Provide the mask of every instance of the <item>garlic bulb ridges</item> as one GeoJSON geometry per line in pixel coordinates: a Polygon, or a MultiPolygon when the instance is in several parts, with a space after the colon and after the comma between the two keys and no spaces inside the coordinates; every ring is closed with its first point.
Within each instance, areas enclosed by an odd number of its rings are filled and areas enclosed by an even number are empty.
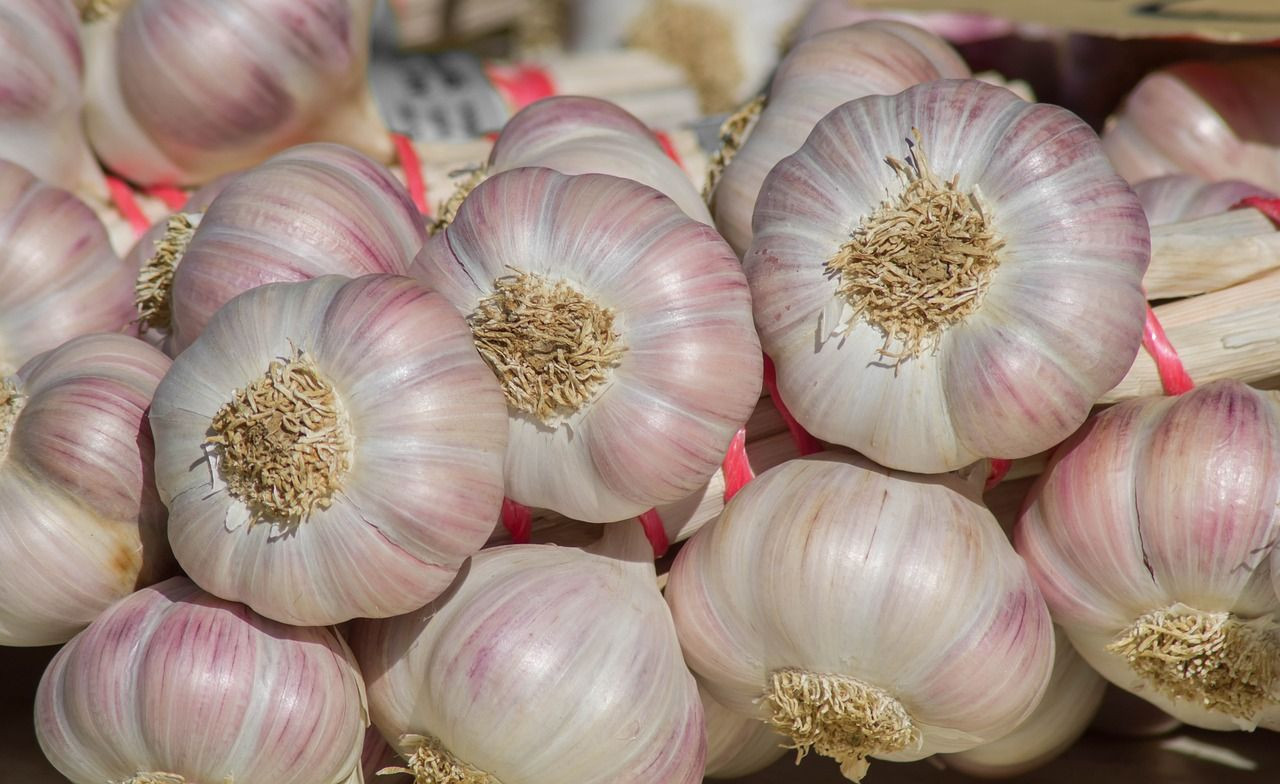
{"type": "Polygon", "coordinates": [[[814,673],[792,668],[772,672],[764,699],[770,713],[768,723],[776,730],[792,738],[801,758],[811,749],[839,761],[842,774],[854,781],[859,781],[868,769],[867,756],[874,754],[890,754],[919,744],[919,733],[903,705],[886,691],[857,679],[835,674],[814,673]]]}
{"type": "Polygon", "coordinates": [[[135,303],[139,316],[140,329],[168,329],[171,324],[171,305],[174,272],[199,224],[201,216],[197,214],[175,213],[167,219],[165,232],[156,245],[156,251],[141,268],[135,286],[135,303]]]}
{"type": "Polygon", "coordinates": [[[206,443],[216,446],[217,465],[230,493],[248,505],[253,523],[265,518],[282,519],[293,525],[305,520],[314,510],[327,508],[351,464],[352,435],[346,412],[333,387],[301,349],[297,349],[290,359],[272,361],[264,375],[234,394],[233,398],[214,416],[206,443]]]}
{"type": "Polygon", "coordinates": [[[390,767],[380,770],[379,774],[403,773],[415,776],[415,784],[502,784],[498,779],[465,763],[453,756],[436,738],[412,734],[401,737],[401,745],[417,749],[407,758],[407,767],[390,767]]]}
{"type": "Polygon", "coordinates": [[[726,167],[730,164],[737,152],[742,146],[766,105],[767,95],[761,94],[750,101],[725,119],[719,130],[719,148],[710,156],[707,176],[702,189],[703,199],[711,206],[714,191],[726,167]]]}
{"type": "Polygon", "coordinates": [[[1170,698],[1196,701],[1208,709],[1247,720],[1277,698],[1277,678],[1280,674],[1280,624],[1267,617],[1242,620],[1227,612],[1205,612],[1180,604],[1152,611],[1141,616],[1105,649],[1127,659],[1134,671],[1170,698]]]}

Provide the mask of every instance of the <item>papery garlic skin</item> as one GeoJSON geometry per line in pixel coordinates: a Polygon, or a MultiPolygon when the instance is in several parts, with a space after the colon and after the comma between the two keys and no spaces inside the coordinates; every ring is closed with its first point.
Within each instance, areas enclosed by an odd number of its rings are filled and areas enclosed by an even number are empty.
{"type": "Polygon", "coordinates": [[[1241,180],[1224,180],[1211,183],[1191,174],[1172,174],[1137,182],[1133,187],[1152,227],[1183,221],[1193,220],[1228,211],[1247,197],[1280,198],[1274,192],[1241,180]]]}
{"type": "Polygon", "coordinates": [[[771,680],[788,671],[863,694],[890,716],[903,711],[905,725],[887,721],[908,738],[885,750],[830,730],[826,722],[848,720],[848,731],[874,735],[865,715],[853,707],[823,711],[807,700],[795,699],[796,720],[801,726],[828,727],[817,739],[817,752],[832,754],[823,744],[844,750],[837,757],[846,776],[857,781],[866,770],[865,756],[902,761],[971,748],[1004,735],[1029,716],[1049,683],[1053,654],[1051,623],[1036,588],[994,519],[955,476],[923,477],[888,471],[859,457],[827,453],[789,462],[760,475],[729,502],[723,516],[697,533],[677,556],[666,591],[686,660],[708,693],[739,714],[771,720],[771,680]],[[811,725],[801,721],[807,708],[815,711],[811,725]]]}
{"type": "Polygon", "coordinates": [[[8,0],[0,11],[0,158],[15,162],[47,182],[91,199],[106,200],[107,192],[104,177],[89,148],[81,120],[83,59],[80,42],[78,13],[70,0],[8,0]]]}
{"type": "MultiPolygon", "coordinates": [[[[465,323],[443,298],[404,276],[374,275],[352,280],[331,275],[297,284],[271,284],[248,291],[220,310],[200,339],[182,353],[158,389],[150,417],[156,436],[156,484],[170,511],[169,537],[179,562],[196,582],[215,595],[243,602],[268,618],[299,625],[325,625],[360,617],[385,617],[423,606],[447,587],[466,558],[482,546],[500,511],[507,416],[500,388],[476,352],[465,323]],[[318,475],[313,464],[299,470],[307,488],[299,495],[291,474],[253,475],[254,463],[236,459],[229,446],[208,443],[211,426],[223,413],[244,413],[243,391],[264,382],[270,367],[291,358],[313,370],[337,414],[308,430],[345,437],[345,463],[331,476],[318,475]],[[311,507],[295,517],[284,502],[259,502],[249,489],[279,498],[301,498],[311,507]],[[309,495],[312,480],[333,480],[324,496],[309,495]]],[[[285,461],[295,458],[308,438],[280,435],[271,459],[285,461]]],[[[283,403],[262,404],[263,415],[289,412],[283,403]]],[[[222,430],[225,439],[244,431],[222,430]]]]}
{"type": "MultiPolygon", "coordinates": [[[[1280,656],[1280,599],[1272,592],[1268,555],[1280,532],[1280,409],[1274,393],[1255,391],[1236,381],[1216,381],[1175,398],[1147,397],[1121,403],[1098,415],[1055,452],[1055,457],[1033,491],[1015,532],[1017,550],[1025,558],[1057,622],[1067,632],[1078,652],[1109,681],[1147,700],[1182,721],[1208,729],[1280,728],[1280,704],[1275,699],[1277,663],[1271,663],[1272,682],[1247,687],[1239,679],[1264,677],[1265,670],[1253,671],[1241,662],[1234,642],[1202,659],[1206,672],[1182,683],[1213,701],[1208,709],[1199,698],[1174,698],[1165,681],[1153,682],[1133,668],[1123,653],[1109,650],[1138,620],[1158,611],[1228,613],[1235,620],[1271,631],[1271,656],[1280,656]]],[[[1178,659],[1152,631],[1151,649],[1178,659]]]]}
{"type": "Polygon", "coordinates": [[[178,782],[272,782],[276,784],[347,784],[360,781],[359,766],[366,712],[360,673],[345,645],[333,630],[290,627],[258,617],[246,608],[206,594],[186,578],[177,577],[124,598],[57,654],[42,678],[36,701],[36,731],[42,750],[58,770],[75,784],[178,782]]]}
{"type": "Polygon", "coordinates": [[[705,777],[719,779],[734,779],[762,770],[787,753],[788,740],[754,717],[741,715],[730,710],[719,703],[703,689],[699,688],[707,726],[707,756],[705,777]]]}
{"type": "Polygon", "coordinates": [[[739,256],[746,253],[752,239],[752,215],[763,182],[775,164],[801,147],[818,121],[842,103],[868,95],[897,93],[912,85],[938,79],[967,77],[970,72],[962,59],[947,43],[922,29],[896,22],[868,22],[821,34],[796,46],[780,64],[770,84],[766,106],[748,137],[731,159],[712,195],[711,207],[718,228],[739,256]]]}
{"type": "Polygon", "coordinates": [[[148,345],[123,335],[99,334],[76,338],[26,363],[16,376],[0,379],[0,645],[29,646],[56,644],[70,639],[113,602],[171,573],[174,563],[165,536],[165,510],[156,494],[152,470],[153,444],[145,413],[158,383],[168,369],[170,360],[148,345]]]}
{"type": "MultiPolygon", "coordinates": [[[[750,313],[747,285],[733,253],[712,229],[687,217],[668,197],[637,183],[600,174],[566,176],[547,169],[527,168],[500,173],[480,184],[463,203],[451,226],[430,238],[414,263],[414,275],[444,296],[480,330],[481,305],[518,285],[528,294],[561,282],[592,308],[611,313],[613,363],[595,362],[600,378],[583,400],[552,408],[550,417],[517,408],[514,396],[526,392],[514,370],[502,373],[511,413],[505,472],[507,497],[527,506],[547,508],[586,522],[614,522],[689,496],[716,472],[734,434],[745,423],[759,398],[762,360],[750,313]]],[[[535,355],[511,359],[516,368],[541,360],[535,355]]],[[[540,346],[546,335],[536,335],[527,344],[540,346]]],[[[552,399],[531,394],[541,406],[552,399]]],[[[565,391],[547,382],[553,393],[565,391]]]]}
{"type": "Polygon", "coordinates": [[[88,65],[86,120],[91,144],[104,164],[128,179],[143,184],[197,185],[232,171],[248,168],[292,145],[310,141],[333,141],[353,146],[380,161],[390,161],[392,148],[365,81],[372,4],[366,0],[317,0],[300,6],[295,0],[225,0],[212,4],[198,0],[135,0],[117,14],[89,25],[84,32],[88,65]]]}
{"type": "Polygon", "coordinates": [[[821,120],[801,149],[775,167],[765,182],[754,216],[755,237],[745,261],[761,343],[776,365],[779,389],[793,415],[813,436],[854,449],[888,467],[931,473],[957,469],[984,457],[1024,457],[1064,440],[1085,419],[1094,401],[1124,376],[1140,346],[1145,307],[1141,281],[1150,257],[1150,232],[1139,203],[1127,184],[1112,171],[1089,127],[1061,107],[1024,102],[1007,90],[971,80],[946,80],[915,86],[893,97],[871,96],[846,103],[821,120]],[[933,172],[932,194],[955,193],[966,214],[990,234],[985,245],[962,245],[986,268],[960,291],[958,272],[940,272],[948,286],[926,293],[927,264],[941,265],[942,254],[920,251],[959,226],[938,218],[907,229],[891,222],[920,197],[904,187],[906,176],[885,161],[914,155],[901,171],[921,164],[933,172]],[[843,278],[831,266],[865,237],[903,236],[902,265],[917,277],[881,278],[868,294],[842,293],[843,278]],[[903,307],[914,302],[931,323],[869,316],[871,306],[903,307]]]}
{"type": "Polygon", "coordinates": [[[29,359],[76,336],[96,332],[119,332],[132,317],[130,272],[113,250],[101,223],[89,207],[68,191],[43,183],[20,166],[0,160],[0,376],[10,374],[29,359]]]}
{"type": "Polygon", "coordinates": [[[540,545],[515,545],[478,552],[447,593],[420,611],[386,620],[357,622],[350,641],[368,684],[371,718],[391,744],[407,757],[421,744],[410,736],[431,737],[443,750],[442,757],[485,774],[504,784],[695,784],[702,779],[705,750],[703,715],[694,680],[684,665],[670,617],[649,571],[647,578],[619,560],[574,549],[540,545]]]}

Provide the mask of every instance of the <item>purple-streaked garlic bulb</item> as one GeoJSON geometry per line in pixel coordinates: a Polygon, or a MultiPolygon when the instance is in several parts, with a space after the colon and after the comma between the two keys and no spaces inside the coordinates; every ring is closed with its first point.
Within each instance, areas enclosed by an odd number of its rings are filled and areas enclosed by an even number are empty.
{"type": "Polygon", "coordinates": [[[119,334],[98,334],[78,337],[26,363],[16,375],[0,378],[0,645],[33,646],[60,643],[70,639],[116,600],[171,573],[173,562],[165,535],[165,510],[156,493],[152,468],[154,446],[146,413],[156,387],[169,367],[169,359],[141,341],[119,334]]]}
{"type": "Polygon", "coordinates": [[[962,59],[947,43],[924,30],[899,22],[875,21],[824,33],[796,46],[781,63],[770,84],[767,100],[753,127],[745,116],[735,129],[727,129],[725,154],[731,155],[711,193],[711,207],[718,228],[739,255],[745,254],[752,240],[752,215],[762,183],[776,163],[799,149],[820,119],[833,109],[850,100],[869,95],[897,93],[912,85],[938,79],[968,77],[969,70],[962,59]]]}
{"type": "Polygon", "coordinates": [[[1228,180],[1209,182],[1191,174],[1170,174],[1138,182],[1132,186],[1152,227],[1202,218],[1228,211],[1248,197],[1279,198],[1276,194],[1266,189],[1241,180],[1228,180]]]}
{"type": "Polygon", "coordinates": [[[130,271],[112,249],[104,227],[91,208],[67,190],[46,184],[15,164],[0,160],[0,376],[10,374],[29,359],[78,335],[121,330],[130,321],[130,271]]]}
{"type": "Polygon", "coordinates": [[[816,0],[798,25],[794,38],[796,42],[802,42],[826,31],[862,22],[876,20],[888,20],[914,25],[956,45],[979,43],[1014,34],[1016,26],[1011,20],[980,13],[945,11],[900,11],[881,8],[868,8],[865,4],[851,0],[816,0]]]}
{"type": "Polygon", "coordinates": [[[749,775],[766,768],[786,753],[789,740],[753,716],[746,716],[725,708],[700,686],[699,695],[702,699],[707,731],[707,753],[705,777],[717,779],[733,779],[749,775]]]}
{"type": "Polygon", "coordinates": [[[1133,182],[1169,174],[1190,173],[1207,180],[1242,179],[1273,190],[1280,190],[1280,111],[1274,98],[1280,91],[1280,57],[1271,56],[1229,62],[1195,61],[1174,64],[1146,76],[1129,95],[1118,112],[1107,121],[1102,146],[1120,174],[1133,182]]]}
{"type": "Polygon", "coordinates": [[[457,782],[481,784],[696,784],[703,779],[706,745],[703,712],[696,685],[683,661],[670,614],[656,586],[651,550],[638,525],[610,526],[599,552],[542,545],[513,545],[480,551],[443,596],[416,612],[386,620],[358,620],[349,639],[366,680],[372,721],[405,758],[402,769],[416,775],[418,783],[457,782]]]}
{"type": "Polygon", "coordinates": [[[369,47],[371,3],[366,0],[219,0],[133,0],[86,27],[87,91],[86,118],[90,142],[104,164],[128,179],[144,184],[197,185],[229,172],[250,168],[287,147],[311,141],[332,141],[354,147],[381,161],[391,160],[391,142],[370,95],[365,75],[369,47]]]}
{"type": "Polygon", "coordinates": [[[406,274],[426,235],[423,221],[404,188],[385,168],[352,149],[332,144],[310,144],[287,150],[263,164],[230,178],[202,212],[179,212],[169,218],[163,235],[141,242],[146,259],[141,266],[136,286],[137,317],[143,330],[166,335],[164,349],[175,356],[199,336],[217,310],[241,292],[266,283],[301,281],[324,275],[406,274]]]}
{"type": "Polygon", "coordinates": [[[544,168],[525,168],[501,173],[481,183],[462,204],[452,225],[430,238],[415,262],[414,275],[445,296],[468,320],[478,349],[503,386],[511,417],[505,469],[507,496],[526,506],[546,508],[585,522],[615,522],[690,496],[716,472],[735,433],[747,420],[759,398],[763,363],[752,321],[746,280],[731,250],[711,228],[686,216],[670,198],[635,182],[599,174],[567,176],[544,168]]]}
{"type": "Polygon", "coordinates": [[[444,298],[405,276],[373,275],[353,280],[336,276],[254,288],[221,308],[200,338],[179,356],[157,391],[150,417],[156,438],[156,484],[170,511],[169,538],[179,563],[199,585],[220,597],[243,602],[268,618],[299,625],[334,624],[355,617],[387,617],[419,608],[447,587],[466,558],[483,545],[500,511],[507,417],[501,390],[476,351],[465,322],[444,298]]]}
{"type": "Polygon", "coordinates": [[[43,180],[88,198],[104,200],[108,194],[103,175],[89,148],[81,118],[84,65],[76,7],[68,0],[8,0],[0,11],[0,158],[16,162],[43,180]]]}
{"type": "Polygon", "coordinates": [[[770,172],[754,214],[755,237],[745,261],[761,343],[777,367],[778,387],[792,414],[814,436],[855,450],[888,467],[930,473],[957,469],[984,457],[1022,457],[1048,449],[1082,424],[1095,400],[1124,377],[1140,347],[1146,304],[1140,283],[1151,253],[1149,230],[1138,199],[1103,157],[1093,130],[1064,108],[1023,102],[1010,91],[972,80],[946,80],[915,86],[895,96],[871,96],[844,104],[820,121],[803,147],[770,172]]]}
{"type": "Polygon", "coordinates": [[[1081,654],[1103,677],[1189,724],[1210,729],[1280,728],[1280,598],[1275,595],[1268,558],[1280,534],[1280,406],[1275,392],[1257,392],[1236,381],[1216,381],[1177,397],[1147,397],[1121,403],[1096,416],[1056,451],[1015,531],[1018,552],[1025,558],[1055,618],[1081,654]]]}
{"type": "Polygon", "coordinates": [[[259,617],[246,607],[211,596],[185,578],[177,577],[133,594],[112,607],[57,653],[40,682],[34,718],[40,747],[61,774],[76,784],[203,784],[207,783],[350,784],[361,781],[359,767],[366,713],[361,675],[347,647],[331,629],[291,627],[259,617]]]}

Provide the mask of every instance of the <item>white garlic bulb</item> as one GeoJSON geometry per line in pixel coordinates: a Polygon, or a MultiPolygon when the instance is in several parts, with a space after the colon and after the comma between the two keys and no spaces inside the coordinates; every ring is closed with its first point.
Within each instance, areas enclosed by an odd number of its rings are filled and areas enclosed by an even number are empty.
{"type": "Polygon", "coordinates": [[[969,70],[962,59],[948,44],[922,29],[896,22],[868,22],[821,34],[796,46],[783,60],[771,82],[766,104],[744,142],[739,138],[729,142],[737,147],[710,195],[715,223],[738,255],[745,254],[752,240],[752,216],[763,181],[776,163],[799,149],[820,119],[842,103],[868,95],[897,93],[912,85],[937,79],[968,77],[969,70]]]}
{"type": "Polygon", "coordinates": [[[752,716],[741,715],[723,706],[701,686],[698,693],[702,701],[707,728],[707,753],[705,778],[732,779],[742,777],[766,768],[786,753],[788,740],[765,723],[752,716]]]}
{"type": "Polygon", "coordinates": [[[346,646],[332,630],[290,627],[258,617],[244,607],[207,595],[186,578],[177,577],[133,594],[115,605],[57,654],[42,678],[36,701],[36,733],[42,749],[62,774],[76,784],[212,784],[216,782],[291,784],[357,784],[366,711],[360,674],[346,646]]]}
{"type": "Polygon", "coordinates": [[[88,72],[86,118],[90,142],[105,165],[130,180],[144,184],[194,185],[257,164],[283,148],[309,141],[332,141],[352,146],[385,163],[392,157],[391,141],[372,100],[365,78],[372,4],[366,0],[318,0],[300,5],[294,0],[133,0],[122,9],[89,25],[84,33],[88,72]]]}
{"type": "Polygon", "coordinates": [[[156,386],[168,369],[170,360],[148,345],[124,335],[100,334],[78,337],[26,363],[16,375],[0,379],[0,645],[44,645],[65,642],[115,601],[169,574],[174,566],[165,536],[165,510],[155,492],[152,469],[153,443],[145,415],[156,386]]]}
{"type": "Polygon", "coordinates": [[[429,239],[414,264],[414,274],[466,315],[479,350],[502,382],[510,410],[510,433],[505,468],[507,496],[520,504],[551,509],[586,522],[612,522],[639,515],[653,506],[684,499],[705,483],[718,468],[735,433],[746,422],[759,398],[762,360],[751,316],[745,278],[731,250],[712,229],[687,217],[668,197],[635,182],[599,174],[567,176],[539,167],[502,172],[481,183],[462,204],[452,225],[429,239]]]}
{"type": "Polygon", "coordinates": [[[465,323],[445,300],[407,277],[372,275],[352,280],[332,275],[296,284],[271,284],[250,290],[220,309],[200,338],[180,355],[157,390],[150,417],[156,439],[156,485],[170,511],[169,538],[179,563],[199,585],[217,596],[245,603],[266,617],[299,625],[326,625],[358,617],[384,617],[419,608],[446,588],[465,559],[482,546],[500,511],[507,422],[501,390],[475,350],[465,323]]]}
{"type": "Polygon", "coordinates": [[[1235,381],[1216,381],[1176,397],[1147,397],[1120,403],[1098,415],[1056,451],[1016,529],[1016,541],[1053,614],[1080,653],[1103,677],[1189,724],[1210,729],[1280,727],[1280,600],[1272,589],[1268,557],[1280,534],[1280,401],[1273,392],[1257,392],[1235,381]]]}
{"type": "Polygon", "coordinates": [[[1149,223],[1153,227],[1201,218],[1228,211],[1248,197],[1279,198],[1269,190],[1241,180],[1224,180],[1210,183],[1192,174],[1171,174],[1142,181],[1133,185],[1133,189],[1143,207],[1149,223]]]}
{"type": "Polygon", "coordinates": [[[91,199],[106,200],[107,192],[103,175],[88,146],[81,120],[83,62],[77,13],[70,0],[8,0],[0,10],[0,158],[16,162],[45,181],[91,199]]]}
{"type": "Polygon", "coordinates": [[[1061,441],[1083,422],[1095,400],[1124,377],[1140,346],[1146,309],[1141,282],[1150,254],[1149,230],[1140,205],[1127,184],[1112,171],[1089,126],[1061,107],[1026,103],[1007,90],[972,80],[944,80],[916,86],[894,96],[870,96],[844,104],[821,120],[800,150],[777,165],[764,183],[754,217],[755,237],[745,261],[761,343],[776,365],[779,390],[792,414],[814,437],[853,448],[884,466],[930,473],[956,469],[984,457],[1014,458],[1035,454],[1061,441]]]}
{"type": "Polygon", "coordinates": [[[89,207],[68,191],[43,183],[18,165],[0,160],[0,376],[10,374],[30,358],[81,334],[121,330],[130,319],[130,270],[114,253],[102,224],[89,207]]]}
{"type": "Polygon", "coordinates": [[[901,761],[970,748],[1005,735],[1031,714],[1049,682],[1054,644],[1048,613],[1023,564],[992,517],[956,475],[914,476],[885,470],[860,457],[825,453],[791,461],[760,475],[731,500],[721,518],[698,532],[677,556],[666,590],[686,660],[708,692],[729,709],[761,719],[791,738],[791,746],[836,758],[846,776],[857,781],[866,771],[868,757],[901,761]]]}

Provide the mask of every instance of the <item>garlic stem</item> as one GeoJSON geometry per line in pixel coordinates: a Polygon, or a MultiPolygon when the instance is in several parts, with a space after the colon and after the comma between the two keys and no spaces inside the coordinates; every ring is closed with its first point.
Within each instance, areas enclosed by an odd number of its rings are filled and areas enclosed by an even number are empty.
{"type": "Polygon", "coordinates": [[[389,767],[378,771],[379,775],[401,773],[414,776],[415,784],[502,784],[498,779],[458,759],[435,738],[421,735],[403,735],[400,741],[401,747],[411,747],[415,749],[407,758],[407,767],[389,767]]]}
{"type": "Polygon", "coordinates": [[[719,147],[711,156],[708,163],[707,175],[702,187],[702,197],[711,207],[715,188],[725,170],[746,140],[767,103],[767,95],[761,94],[751,100],[725,119],[719,130],[719,147]]]}
{"type": "Polygon", "coordinates": [[[168,217],[165,233],[156,244],[156,251],[141,268],[135,286],[135,306],[139,315],[139,322],[141,330],[152,329],[168,330],[171,325],[171,306],[174,274],[201,219],[201,214],[176,213],[168,217]]]}
{"type": "Polygon", "coordinates": [[[130,0],[81,0],[80,16],[83,23],[88,24],[117,14],[130,0]]]}
{"type": "Polygon", "coordinates": [[[7,455],[8,443],[11,431],[26,400],[20,389],[16,378],[10,377],[8,378],[0,378],[0,461],[7,455]]]}

